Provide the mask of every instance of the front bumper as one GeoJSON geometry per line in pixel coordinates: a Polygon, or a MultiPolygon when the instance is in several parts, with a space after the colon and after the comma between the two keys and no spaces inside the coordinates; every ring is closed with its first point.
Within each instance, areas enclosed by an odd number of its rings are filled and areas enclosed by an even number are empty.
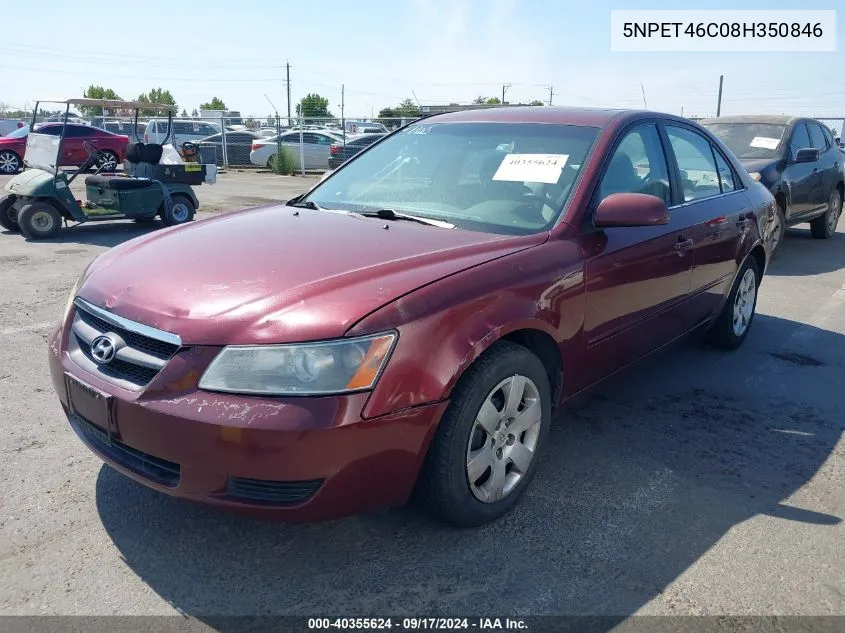
{"type": "Polygon", "coordinates": [[[447,403],[421,406],[373,419],[360,418],[369,393],[330,397],[256,398],[197,391],[196,382],[219,348],[196,347],[180,351],[146,388],[134,392],[105,381],[76,364],[66,351],[67,326],[62,326],[49,339],[49,363],[53,384],[72,426],[82,441],[105,462],[125,475],[160,492],[231,511],[288,521],[320,521],[403,504],[411,493],[431,436],[447,403]],[[70,410],[66,373],[110,397],[111,424],[81,418],[70,410]]]}

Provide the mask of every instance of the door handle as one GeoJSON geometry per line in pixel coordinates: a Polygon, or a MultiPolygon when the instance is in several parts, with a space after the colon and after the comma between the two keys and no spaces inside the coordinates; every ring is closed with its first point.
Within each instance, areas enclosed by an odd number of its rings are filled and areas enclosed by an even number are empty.
{"type": "Polygon", "coordinates": [[[679,238],[674,247],[680,254],[692,248],[694,244],[694,240],[686,238],[680,237],[679,238]]]}

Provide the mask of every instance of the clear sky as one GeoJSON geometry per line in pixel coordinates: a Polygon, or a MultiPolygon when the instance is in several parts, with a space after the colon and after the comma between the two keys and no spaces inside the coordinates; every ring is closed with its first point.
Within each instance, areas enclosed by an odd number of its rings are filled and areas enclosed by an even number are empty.
{"type": "Polygon", "coordinates": [[[845,118],[845,4],[840,0],[781,1],[711,0],[705,5],[679,2],[580,0],[388,0],[306,2],[147,0],[139,2],[42,0],[32,14],[19,4],[13,20],[4,22],[0,52],[0,103],[19,108],[39,97],[78,97],[91,82],[113,88],[126,100],[157,86],[171,90],[180,107],[190,110],[216,95],[242,114],[265,116],[271,112],[265,93],[284,116],[286,111],[285,62],[290,62],[292,102],[312,91],[329,98],[331,112],[340,115],[341,84],[345,84],[346,117],[366,116],[410,96],[423,104],[467,102],[478,96],[501,96],[503,84],[510,84],[507,101],[548,100],[551,85],[555,105],[642,106],[642,82],[649,109],[696,115],[715,114],[719,74],[725,75],[722,113],[786,113],[845,118]],[[610,10],[615,9],[705,8],[710,9],[837,9],[838,51],[833,53],[610,53],[610,10]]]}

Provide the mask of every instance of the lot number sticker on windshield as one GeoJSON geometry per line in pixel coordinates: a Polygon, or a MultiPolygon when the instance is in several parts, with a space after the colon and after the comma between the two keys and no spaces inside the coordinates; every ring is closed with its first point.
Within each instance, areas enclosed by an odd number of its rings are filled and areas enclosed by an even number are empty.
{"type": "Polygon", "coordinates": [[[530,182],[552,184],[557,183],[568,158],[568,155],[549,154],[509,154],[503,160],[493,177],[494,181],[530,182]]]}
{"type": "Polygon", "coordinates": [[[773,150],[777,149],[781,139],[772,138],[768,137],[754,137],[750,144],[751,147],[768,149],[773,150]]]}

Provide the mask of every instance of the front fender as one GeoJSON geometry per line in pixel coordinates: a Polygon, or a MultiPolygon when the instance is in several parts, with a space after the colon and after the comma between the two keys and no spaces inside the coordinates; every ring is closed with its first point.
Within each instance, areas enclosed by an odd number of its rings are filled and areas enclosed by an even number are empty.
{"type": "MultiPolygon", "coordinates": [[[[518,330],[536,330],[549,335],[557,344],[564,359],[577,355],[583,325],[584,303],[583,269],[579,249],[573,241],[551,240],[542,244],[461,272],[424,287],[400,298],[367,317],[350,330],[349,335],[361,335],[389,329],[399,330],[399,340],[384,372],[367,402],[363,415],[369,418],[424,404],[446,400],[464,371],[495,342],[518,330]]],[[[569,368],[564,361],[564,383],[569,368]]]]}

